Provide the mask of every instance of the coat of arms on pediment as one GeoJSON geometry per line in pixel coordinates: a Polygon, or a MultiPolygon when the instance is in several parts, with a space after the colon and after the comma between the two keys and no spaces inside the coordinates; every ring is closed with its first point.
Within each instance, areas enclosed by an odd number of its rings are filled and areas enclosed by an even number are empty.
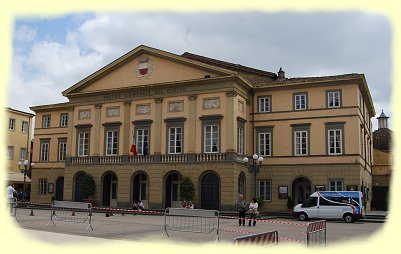
{"type": "Polygon", "coordinates": [[[145,55],[143,55],[138,58],[138,62],[136,66],[136,74],[138,79],[148,78],[151,74],[153,69],[152,66],[149,56],[145,55]]]}

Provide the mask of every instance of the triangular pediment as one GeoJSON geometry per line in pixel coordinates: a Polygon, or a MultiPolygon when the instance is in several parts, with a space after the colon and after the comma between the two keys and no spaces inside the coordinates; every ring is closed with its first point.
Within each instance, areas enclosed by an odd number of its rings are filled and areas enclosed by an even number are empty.
{"type": "Polygon", "coordinates": [[[213,66],[160,50],[141,45],[135,49],[131,51],[87,77],[63,92],[63,95],[68,97],[76,94],[96,92],[108,90],[120,89],[134,87],[142,87],[146,85],[180,82],[185,81],[228,76],[236,74],[232,71],[213,66]]]}

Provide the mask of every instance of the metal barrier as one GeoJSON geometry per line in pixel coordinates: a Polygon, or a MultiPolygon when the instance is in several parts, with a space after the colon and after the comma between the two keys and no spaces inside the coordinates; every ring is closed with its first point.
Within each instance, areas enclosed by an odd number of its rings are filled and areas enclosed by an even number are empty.
{"type": "Polygon", "coordinates": [[[164,233],[169,237],[168,230],[175,231],[210,234],[214,230],[216,230],[216,237],[215,241],[219,241],[219,212],[215,210],[192,209],[180,208],[165,208],[165,217],[163,237],[164,233]]]}
{"type": "Polygon", "coordinates": [[[326,221],[324,220],[320,220],[322,221],[319,221],[308,223],[307,228],[307,246],[326,246],[326,221]]]}
{"type": "Polygon", "coordinates": [[[244,236],[238,237],[234,239],[234,244],[237,245],[250,245],[267,246],[278,245],[278,231],[271,231],[269,232],[260,233],[244,236]]]}
{"type": "Polygon", "coordinates": [[[51,213],[50,220],[47,224],[46,227],[52,222],[54,226],[56,226],[53,220],[70,222],[85,223],[87,220],[89,224],[85,231],[87,231],[89,227],[93,230],[91,223],[92,211],[92,205],[89,203],[80,202],[62,201],[53,201],[51,205],[51,213]]]}

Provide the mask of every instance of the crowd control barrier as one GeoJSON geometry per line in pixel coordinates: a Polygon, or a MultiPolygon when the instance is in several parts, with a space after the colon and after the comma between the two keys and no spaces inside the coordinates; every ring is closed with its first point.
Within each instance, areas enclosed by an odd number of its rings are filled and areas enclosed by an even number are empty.
{"type": "Polygon", "coordinates": [[[178,208],[165,208],[165,214],[164,231],[162,237],[165,233],[169,238],[168,230],[175,231],[187,232],[198,233],[211,234],[215,229],[216,233],[216,237],[215,241],[219,241],[219,212],[215,210],[194,209],[178,208]]]}
{"type": "Polygon", "coordinates": [[[83,223],[88,222],[88,225],[85,231],[86,231],[90,228],[93,230],[91,223],[92,211],[92,205],[89,203],[80,202],[62,201],[53,201],[51,205],[51,212],[50,221],[47,223],[46,228],[51,222],[55,226],[54,220],[59,221],[72,222],[83,223]]]}
{"type": "Polygon", "coordinates": [[[234,239],[234,244],[237,245],[250,245],[267,246],[278,245],[278,231],[272,231],[268,232],[253,234],[245,236],[238,237],[234,239]]]}
{"type": "Polygon", "coordinates": [[[307,246],[326,246],[326,221],[324,220],[320,220],[322,221],[319,221],[308,223],[307,228],[307,246]]]}

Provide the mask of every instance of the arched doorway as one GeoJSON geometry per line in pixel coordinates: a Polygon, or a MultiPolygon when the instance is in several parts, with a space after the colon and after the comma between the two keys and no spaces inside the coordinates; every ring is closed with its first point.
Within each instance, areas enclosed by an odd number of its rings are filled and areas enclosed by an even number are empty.
{"type": "Polygon", "coordinates": [[[84,172],[78,172],[80,173],[76,174],[74,184],[75,182],[74,191],[74,201],[78,202],[82,202],[83,200],[82,189],[84,178],[84,176],[87,174],[84,172]]]}
{"type": "Polygon", "coordinates": [[[104,174],[102,182],[103,182],[102,186],[103,190],[102,195],[102,205],[105,206],[116,207],[117,205],[117,177],[114,172],[109,172],[104,174]]]}
{"type": "Polygon", "coordinates": [[[64,177],[59,177],[56,181],[55,196],[55,200],[62,201],[63,199],[64,182],[64,177]]]}
{"type": "Polygon", "coordinates": [[[179,189],[181,179],[181,175],[180,174],[176,172],[171,172],[173,173],[169,173],[165,179],[165,207],[179,207],[181,206],[179,189]]]}
{"type": "Polygon", "coordinates": [[[219,210],[220,188],[219,180],[218,176],[214,173],[210,172],[208,172],[201,177],[201,208],[204,209],[215,210],[219,210]]]}
{"type": "Polygon", "coordinates": [[[292,188],[292,194],[295,205],[298,204],[303,203],[307,197],[309,197],[312,192],[311,191],[311,183],[309,179],[305,177],[298,177],[293,181],[292,188]]]}
{"type": "Polygon", "coordinates": [[[143,172],[138,172],[140,173],[135,174],[133,178],[132,179],[132,203],[137,202],[135,201],[141,200],[145,206],[145,208],[147,208],[148,192],[148,179],[147,175],[143,172]]]}

